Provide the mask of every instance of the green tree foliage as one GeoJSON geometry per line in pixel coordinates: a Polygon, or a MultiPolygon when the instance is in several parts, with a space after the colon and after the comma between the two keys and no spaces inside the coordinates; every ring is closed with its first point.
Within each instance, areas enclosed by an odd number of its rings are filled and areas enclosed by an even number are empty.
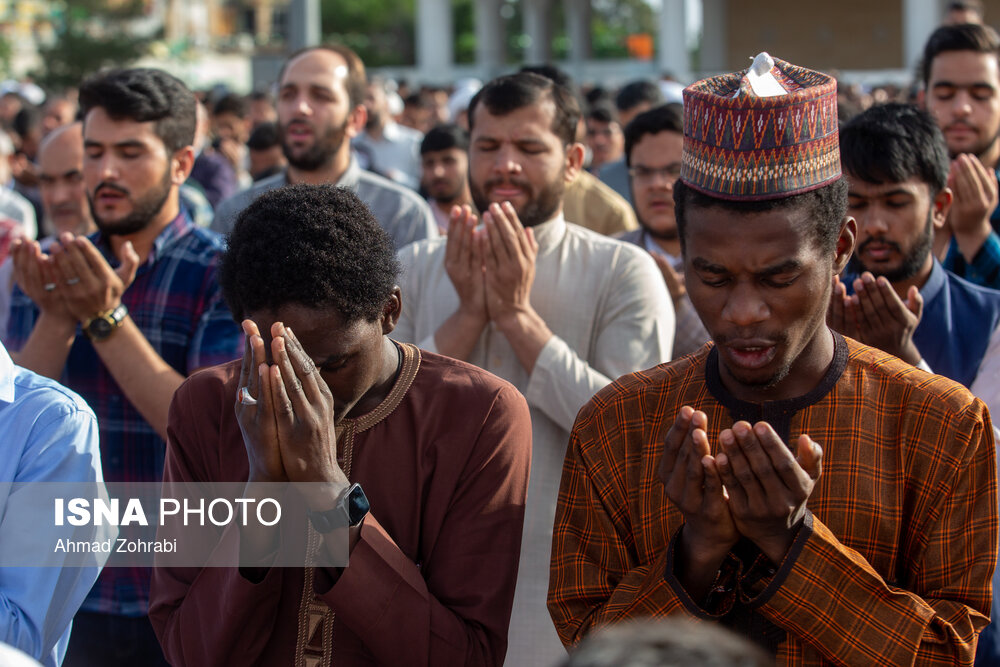
{"type": "Polygon", "coordinates": [[[412,65],[415,60],[415,0],[321,0],[322,33],[324,41],[332,41],[344,44],[353,49],[369,67],[401,65],[412,65]]]}
{"type": "Polygon", "coordinates": [[[145,53],[151,39],[134,35],[125,27],[128,20],[139,16],[144,4],[142,0],[73,0],[69,3],[56,4],[53,12],[56,37],[54,43],[39,48],[43,68],[32,73],[32,78],[40,85],[51,90],[59,90],[78,85],[87,76],[105,67],[129,65],[145,53]]]}
{"type": "MultiPolygon", "coordinates": [[[[343,43],[355,50],[368,66],[412,65],[415,61],[415,0],[321,0],[322,30],[324,39],[343,43]]],[[[626,39],[630,34],[641,33],[656,35],[656,13],[646,0],[593,0],[591,27],[593,58],[628,58],[626,39]]],[[[475,0],[452,0],[453,34],[455,61],[459,63],[472,63],[476,58],[475,0]]],[[[525,54],[526,37],[523,31],[522,0],[507,0],[502,7],[500,14],[490,19],[504,22],[506,29],[508,62],[520,64],[525,54]]],[[[550,24],[552,28],[552,53],[555,61],[568,57],[570,46],[565,27],[565,12],[562,0],[550,0],[550,24]]]]}

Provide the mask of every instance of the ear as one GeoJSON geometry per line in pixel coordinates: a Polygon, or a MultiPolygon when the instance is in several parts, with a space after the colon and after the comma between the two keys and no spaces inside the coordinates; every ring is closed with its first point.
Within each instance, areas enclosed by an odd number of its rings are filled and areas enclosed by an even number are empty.
{"type": "Polygon", "coordinates": [[[352,138],[358,135],[364,130],[368,116],[367,108],[362,104],[354,107],[349,114],[347,125],[345,129],[348,137],[352,138]]]}
{"type": "Polygon", "coordinates": [[[921,108],[926,109],[925,100],[926,102],[926,91],[922,86],[917,92],[915,102],[917,106],[921,108]]]}
{"type": "Polygon", "coordinates": [[[844,217],[839,237],[836,244],[834,262],[834,272],[839,275],[845,268],[853,253],[857,237],[857,224],[855,219],[849,215],[844,217]]]}
{"type": "Polygon", "coordinates": [[[582,143],[576,142],[567,146],[565,160],[565,172],[564,181],[568,184],[575,181],[583,165],[585,154],[585,148],[582,143]]]}
{"type": "Polygon", "coordinates": [[[172,162],[172,181],[175,185],[180,186],[186,181],[189,176],[194,164],[195,158],[194,150],[192,146],[187,146],[173,153],[172,162]]]}
{"type": "Polygon", "coordinates": [[[393,290],[386,302],[382,314],[382,331],[383,335],[388,335],[395,329],[402,311],[401,292],[399,286],[394,286],[393,290]]]}
{"type": "Polygon", "coordinates": [[[954,196],[952,190],[946,187],[936,194],[931,203],[931,217],[933,226],[935,230],[939,230],[945,227],[947,217],[954,200],[954,196]]]}

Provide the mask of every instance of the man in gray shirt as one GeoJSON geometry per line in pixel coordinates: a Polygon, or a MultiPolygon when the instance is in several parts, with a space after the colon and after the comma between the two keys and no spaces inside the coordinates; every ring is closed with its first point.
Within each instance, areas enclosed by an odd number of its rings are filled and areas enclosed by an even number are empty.
{"type": "Polygon", "coordinates": [[[371,209],[379,222],[392,238],[397,248],[418,240],[438,236],[433,216],[426,202],[415,193],[386,179],[361,169],[351,152],[350,140],[366,126],[366,110],[364,104],[366,77],[363,63],[352,50],[339,45],[306,48],[289,57],[280,73],[277,106],[279,132],[288,167],[285,171],[263,180],[221,203],[217,209],[212,229],[225,235],[230,231],[238,213],[263,192],[288,184],[306,183],[310,184],[331,183],[353,190],[371,209]]]}

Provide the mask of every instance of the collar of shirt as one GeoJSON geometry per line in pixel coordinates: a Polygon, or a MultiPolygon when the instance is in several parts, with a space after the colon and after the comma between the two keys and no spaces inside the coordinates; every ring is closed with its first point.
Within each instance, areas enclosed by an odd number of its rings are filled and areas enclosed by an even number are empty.
{"type": "Polygon", "coordinates": [[[541,255],[550,251],[560,243],[565,235],[566,231],[566,221],[561,211],[556,216],[549,220],[533,227],[534,236],[538,244],[539,248],[538,254],[541,255]]]}
{"type": "Polygon", "coordinates": [[[683,260],[682,256],[675,256],[665,251],[658,245],[653,237],[645,230],[642,231],[642,237],[645,249],[651,253],[655,253],[667,259],[675,270],[679,270],[682,268],[683,260]]]}
{"type": "Polygon", "coordinates": [[[931,272],[926,282],[920,289],[921,295],[926,303],[934,299],[945,286],[946,278],[945,271],[937,259],[934,258],[931,272]]]}
{"type": "MultiPolygon", "coordinates": [[[[138,272],[143,272],[145,268],[155,263],[157,257],[168,247],[191,231],[194,227],[187,213],[186,208],[182,206],[179,213],[163,230],[154,240],[151,250],[145,264],[139,267],[138,272]]],[[[90,235],[90,239],[102,254],[112,267],[117,267],[120,262],[111,249],[109,240],[98,230],[90,235]]]]}
{"type": "Polygon", "coordinates": [[[11,358],[2,343],[0,343],[0,402],[9,403],[13,402],[15,390],[14,385],[15,367],[11,358]]]}

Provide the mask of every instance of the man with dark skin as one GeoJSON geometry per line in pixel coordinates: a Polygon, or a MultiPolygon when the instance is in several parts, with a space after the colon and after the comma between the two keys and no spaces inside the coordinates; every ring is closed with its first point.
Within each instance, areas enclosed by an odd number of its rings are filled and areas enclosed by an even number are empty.
{"type": "Polygon", "coordinates": [[[569,442],[555,522],[548,607],[565,646],[573,645],[596,627],[637,617],[684,614],[725,624],[764,646],[780,665],[902,664],[938,665],[971,664],[979,632],[986,626],[997,536],[996,463],[992,425],[985,405],[954,381],[921,372],[894,357],[836,334],[825,323],[828,299],[855,246],[857,223],[847,215],[847,185],[839,170],[835,80],[760,53],[750,69],[700,82],[684,90],[685,116],[707,119],[685,129],[683,168],[674,192],[688,294],[715,344],[681,360],[622,377],[596,395],[579,413],[569,442]],[[728,172],[718,166],[738,162],[756,143],[765,158],[728,172]],[[790,127],[798,116],[816,119],[794,139],[790,127]]]}
{"type": "MultiPolygon", "coordinates": [[[[289,664],[295,654],[309,664],[429,666],[500,664],[505,653],[521,536],[531,450],[530,419],[526,400],[509,384],[473,366],[390,340],[403,306],[392,242],[357,196],[343,188],[299,185],[267,191],[238,216],[220,271],[220,282],[246,337],[243,360],[208,369],[180,388],[172,404],[165,482],[240,482],[250,498],[259,483],[286,482],[314,488],[305,498],[311,512],[325,514],[360,493],[366,510],[349,522],[347,567],[276,567],[276,530],[242,529],[237,534],[240,562],[254,567],[156,568],[150,617],[168,658],[176,665],[289,664]]],[[[332,555],[343,547],[343,531],[327,531],[310,517],[332,555]]]]}

